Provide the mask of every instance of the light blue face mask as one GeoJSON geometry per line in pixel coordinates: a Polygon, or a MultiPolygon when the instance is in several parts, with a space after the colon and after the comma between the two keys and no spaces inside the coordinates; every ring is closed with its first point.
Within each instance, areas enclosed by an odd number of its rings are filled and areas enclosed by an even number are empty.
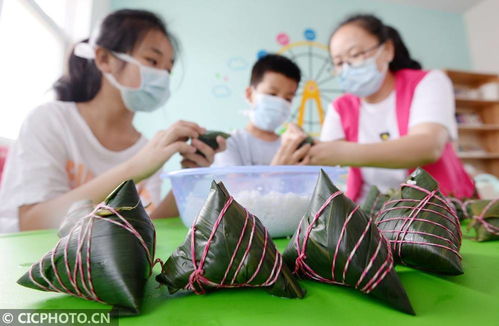
{"type": "Polygon", "coordinates": [[[106,72],[105,76],[113,86],[120,90],[123,101],[126,107],[133,112],[152,112],[159,108],[166,103],[170,95],[169,85],[170,83],[170,75],[166,70],[149,67],[143,65],[134,58],[126,54],[113,52],[113,54],[121,60],[125,61],[132,64],[139,65],[141,85],[137,88],[127,87],[119,83],[112,74],[106,72]]]}
{"type": "Polygon", "coordinates": [[[253,110],[251,112],[250,119],[253,124],[260,129],[273,132],[281,125],[289,119],[291,111],[291,103],[278,96],[273,96],[260,93],[256,93],[255,102],[253,106],[253,110]]]}
{"type": "MultiPolygon", "coordinates": [[[[126,107],[133,112],[151,112],[157,109],[166,103],[170,95],[169,85],[170,83],[170,75],[167,70],[158,69],[142,65],[138,60],[126,54],[113,52],[114,55],[121,60],[138,66],[140,73],[140,86],[136,88],[127,87],[119,83],[111,73],[103,74],[113,86],[120,90],[123,101],[126,107]]],[[[99,33],[98,29],[93,32],[89,42],[82,42],[76,45],[74,50],[74,54],[79,57],[91,60],[95,60],[95,41],[99,33]]]]}
{"type": "Polygon", "coordinates": [[[348,63],[344,63],[339,78],[340,87],[346,92],[360,97],[367,97],[377,92],[381,87],[386,75],[388,68],[388,63],[383,71],[378,71],[376,60],[381,51],[372,57],[365,60],[361,65],[355,66],[349,65],[348,63]]]}

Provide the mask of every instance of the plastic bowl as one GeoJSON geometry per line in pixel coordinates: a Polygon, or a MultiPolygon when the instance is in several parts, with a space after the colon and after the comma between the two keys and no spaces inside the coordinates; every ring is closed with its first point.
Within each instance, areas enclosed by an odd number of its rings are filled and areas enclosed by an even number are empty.
{"type": "Polygon", "coordinates": [[[304,166],[237,166],[233,167],[185,169],[162,175],[170,179],[182,221],[189,228],[199,213],[208,195],[212,181],[222,181],[234,199],[259,218],[266,227],[272,237],[283,237],[292,235],[296,229],[307,208],[321,167],[326,172],[337,187],[341,189],[345,188],[347,169],[338,167],[304,166]]]}

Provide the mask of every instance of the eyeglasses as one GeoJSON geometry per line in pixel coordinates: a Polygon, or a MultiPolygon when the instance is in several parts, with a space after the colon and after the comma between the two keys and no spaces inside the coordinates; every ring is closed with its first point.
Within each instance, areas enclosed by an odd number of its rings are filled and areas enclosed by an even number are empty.
{"type": "Polygon", "coordinates": [[[333,66],[332,73],[336,75],[340,74],[343,68],[344,64],[351,66],[359,66],[363,64],[367,59],[367,55],[371,52],[380,48],[384,43],[384,42],[377,44],[374,46],[367,49],[363,51],[358,52],[352,55],[348,55],[344,58],[343,58],[336,62],[333,62],[333,66]]]}

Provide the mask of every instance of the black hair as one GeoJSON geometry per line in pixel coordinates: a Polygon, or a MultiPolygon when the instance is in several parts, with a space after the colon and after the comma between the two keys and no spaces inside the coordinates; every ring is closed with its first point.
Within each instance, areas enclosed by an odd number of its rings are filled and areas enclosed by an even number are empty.
{"type": "MultiPolygon", "coordinates": [[[[114,12],[105,17],[100,26],[99,33],[96,39],[95,44],[111,51],[125,53],[131,53],[136,45],[142,40],[149,31],[153,30],[157,30],[163,33],[170,41],[175,48],[176,42],[175,38],[169,33],[163,20],[155,14],[151,12],[143,10],[123,9],[114,12]]],[[[88,101],[94,98],[100,89],[102,80],[102,74],[95,64],[94,60],[87,59],[76,56],[73,49],[69,57],[68,62],[67,73],[58,79],[53,86],[58,100],[81,102],[88,101]]],[[[88,39],[83,41],[88,42],[88,39]]]]}
{"type": "Polygon", "coordinates": [[[368,14],[357,14],[349,17],[339,24],[333,33],[333,34],[341,27],[350,24],[356,24],[363,29],[377,38],[380,44],[384,43],[387,41],[391,40],[394,46],[394,57],[389,66],[390,71],[395,72],[402,69],[423,69],[420,63],[412,58],[409,51],[404,42],[399,32],[394,28],[385,24],[376,16],[368,14]]]}
{"type": "Polygon", "coordinates": [[[255,86],[261,82],[266,72],[274,72],[282,74],[287,77],[295,81],[299,84],[301,79],[301,72],[299,68],[293,61],[286,57],[281,55],[275,54],[268,54],[257,60],[252,69],[250,83],[253,86],[255,86]]]}

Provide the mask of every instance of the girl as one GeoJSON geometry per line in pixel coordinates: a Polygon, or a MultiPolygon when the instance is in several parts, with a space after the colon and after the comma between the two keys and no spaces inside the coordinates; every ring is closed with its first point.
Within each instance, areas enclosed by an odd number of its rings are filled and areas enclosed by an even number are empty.
{"type": "MultiPolygon", "coordinates": [[[[152,111],[164,105],[169,96],[169,75],[174,62],[174,40],[159,17],[150,12],[139,10],[119,10],[107,16],[88,42],[78,44],[69,59],[68,75],[61,78],[54,86],[58,100],[40,106],[29,115],[22,126],[18,140],[9,156],[0,195],[0,232],[57,227],[71,203],[88,198],[97,204],[124,180],[133,179],[138,185],[138,190],[145,205],[149,204],[152,218],[177,215],[175,203],[171,194],[159,203],[160,186],[159,169],[176,153],[183,155],[182,166],[209,166],[216,152],[196,138],[206,130],[193,122],[179,121],[168,128],[159,132],[149,141],[135,129],[132,123],[135,111],[152,111]],[[195,154],[198,148],[206,157],[195,154]],[[187,144],[187,139],[192,139],[191,145],[187,144]]],[[[224,140],[219,138],[220,151],[225,148],[224,140]]]]}
{"type": "Polygon", "coordinates": [[[371,15],[356,15],[342,22],[332,35],[329,46],[336,74],[342,87],[347,94],[335,100],[327,114],[321,134],[321,142],[311,148],[310,157],[312,164],[343,165],[350,166],[347,184],[347,195],[354,200],[362,200],[371,185],[377,185],[383,191],[398,187],[412,169],[421,166],[437,180],[443,193],[460,197],[470,197],[475,193],[472,179],[467,175],[450,142],[457,139],[456,123],[454,117],[454,98],[451,82],[442,71],[423,71],[419,63],[412,59],[398,32],[394,28],[384,25],[380,19],[371,15]]]}

